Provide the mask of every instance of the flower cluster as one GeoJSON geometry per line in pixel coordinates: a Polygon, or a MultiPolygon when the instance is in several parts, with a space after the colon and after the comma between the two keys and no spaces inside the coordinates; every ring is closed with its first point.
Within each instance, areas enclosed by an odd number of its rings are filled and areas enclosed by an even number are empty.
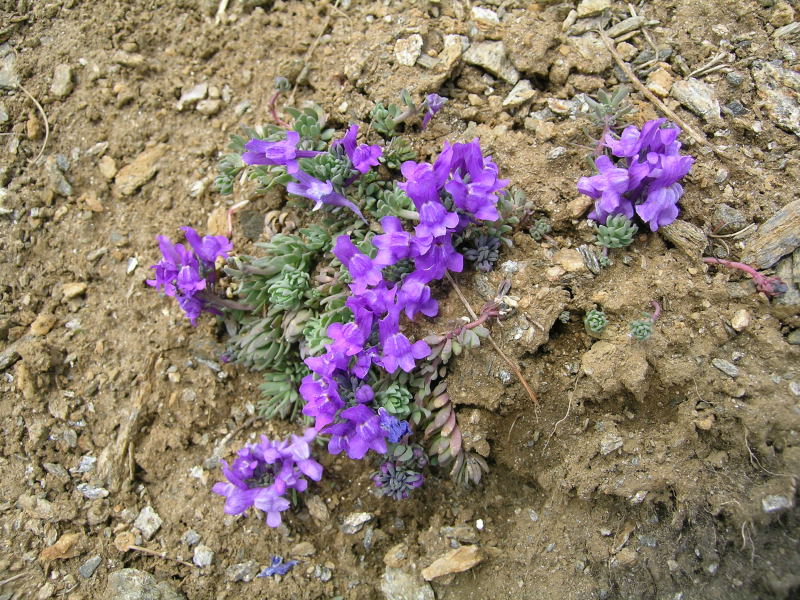
{"type": "Polygon", "coordinates": [[[609,215],[623,215],[631,220],[636,213],[653,231],[674,221],[679,213],[678,202],[683,194],[683,188],[679,182],[689,171],[694,161],[693,157],[680,154],[681,143],[676,141],[681,129],[673,125],[661,128],[667,119],[662,118],[649,121],[640,129],[634,126],[626,127],[618,139],[609,132],[601,142],[610,150],[611,156],[601,155],[594,161],[599,173],[590,177],[582,177],[578,182],[578,191],[597,200],[589,218],[604,225],[609,215]]]}
{"type": "Polygon", "coordinates": [[[213,486],[213,491],[226,498],[224,510],[228,514],[239,514],[252,506],[266,513],[268,526],[277,527],[281,522],[281,513],[289,508],[290,503],[284,496],[290,488],[302,493],[308,486],[306,476],[317,482],[321,479],[323,467],[311,457],[310,442],[316,437],[316,431],[312,428],[308,428],[301,437],[293,435],[288,439],[275,442],[262,435],[260,443],[248,445],[238,451],[238,455],[230,467],[226,461],[222,460],[222,471],[228,481],[218,483],[213,486]]]}
{"type": "Polygon", "coordinates": [[[197,232],[189,226],[182,229],[189,244],[189,248],[180,243],[174,244],[165,236],[157,236],[163,259],[151,267],[155,272],[155,278],[145,283],[162,291],[168,296],[175,298],[194,326],[201,311],[219,313],[218,309],[213,306],[213,296],[207,293],[207,288],[214,283],[216,277],[215,262],[218,257],[226,259],[233,246],[225,236],[205,236],[201,238],[197,232]]]}
{"type": "Polygon", "coordinates": [[[312,373],[304,378],[300,391],[306,403],[302,413],[314,418],[316,430],[330,436],[328,450],[333,454],[345,451],[351,459],[362,459],[370,449],[382,454],[387,452],[387,437],[396,438],[399,425],[388,426],[387,413],[377,413],[374,407],[375,391],[366,381],[372,366],[389,373],[413,371],[417,360],[427,357],[431,350],[424,341],[411,342],[400,329],[401,315],[411,319],[420,313],[431,318],[438,313],[438,304],[431,294],[430,282],[444,278],[447,271],[461,272],[464,258],[452,245],[453,237],[478,220],[493,221],[498,219],[498,195],[508,182],[498,178],[497,165],[488,157],[483,157],[478,139],[466,144],[445,145],[439,157],[432,163],[405,162],[400,169],[406,180],[398,185],[411,199],[420,218],[412,233],[405,230],[399,218],[390,215],[381,219],[382,233],[371,240],[374,258],[359,249],[347,235],[338,236],[333,252],[351,274],[350,295],[346,303],[353,316],[352,322],[331,324],[326,333],[332,341],[321,356],[305,359],[312,373]],[[402,261],[410,261],[414,268],[398,281],[385,279],[384,272],[402,261]]]}

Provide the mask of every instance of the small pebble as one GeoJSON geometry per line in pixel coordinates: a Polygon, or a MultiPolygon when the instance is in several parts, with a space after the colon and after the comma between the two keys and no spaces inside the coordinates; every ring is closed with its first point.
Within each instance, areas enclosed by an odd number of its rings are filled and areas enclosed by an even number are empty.
{"type": "Polygon", "coordinates": [[[201,538],[200,534],[192,529],[188,529],[182,538],[182,541],[186,543],[187,545],[192,546],[200,542],[201,538]]]}
{"type": "Polygon", "coordinates": [[[777,495],[767,495],[762,500],[762,506],[763,512],[769,514],[791,509],[794,505],[793,499],[789,496],[777,495]]]}
{"type": "Polygon", "coordinates": [[[214,553],[212,549],[205,545],[201,544],[196,547],[194,552],[193,561],[196,566],[203,568],[211,565],[214,557],[214,553]]]}
{"type": "Polygon", "coordinates": [[[342,532],[346,534],[352,534],[356,533],[362,529],[364,524],[371,520],[374,516],[372,514],[364,512],[356,512],[348,515],[343,522],[341,528],[342,532]]]}
{"type": "Polygon", "coordinates": [[[713,366],[730,377],[735,379],[739,374],[739,370],[736,366],[729,362],[723,359],[716,358],[711,361],[713,366]]]}
{"type": "Polygon", "coordinates": [[[161,526],[163,522],[161,518],[151,506],[145,506],[139,513],[134,522],[134,526],[140,530],[143,537],[147,540],[151,539],[161,526]]]}
{"type": "Polygon", "coordinates": [[[79,568],[79,572],[81,576],[85,579],[91,578],[96,570],[102,562],[102,558],[99,556],[94,556],[82,564],[79,568]]]}

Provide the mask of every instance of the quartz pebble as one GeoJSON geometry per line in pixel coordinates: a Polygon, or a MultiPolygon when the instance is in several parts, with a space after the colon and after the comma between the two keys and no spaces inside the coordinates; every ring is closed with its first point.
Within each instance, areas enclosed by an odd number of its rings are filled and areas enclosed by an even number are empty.
{"type": "Polygon", "coordinates": [[[413,34],[407,38],[402,38],[397,40],[394,47],[395,58],[398,64],[409,67],[414,66],[421,53],[423,42],[422,36],[418,34],[413,34]]]}
{"type": "Polygon", "coordinates": [[[343,522],[341,528],[342,532],[346,534],[352,534],[356,533],[362,529],[363,525],[373,518],[372,514],[364,512],[356,512],[348,515],[343,522]]]}
{"type": "Polygon", "coordinates": [[[200,544],[195,549],[193,557],[193,563],[197,566],[202,568],[210,566],[213,562],[214,554],[213,550],[206,545],[200,544]]]}
{"type": "Polygon", "coordinates": [[[54,74],[50,90],[52,95],[60,99],[64,99],[73,91],[72,70],[70,66],[65,64],[60,64],[55,67],[54,74]]]}
{"type": "Polygon", "coordinates": [[[422,577],[428,581],[436,578],[453,573],[457,573],[465,571],[479,564],[484,559],[480,548],[476,545],[466,545],[456,549],[435,560],[432,564],[421,571],[422,577]]]}

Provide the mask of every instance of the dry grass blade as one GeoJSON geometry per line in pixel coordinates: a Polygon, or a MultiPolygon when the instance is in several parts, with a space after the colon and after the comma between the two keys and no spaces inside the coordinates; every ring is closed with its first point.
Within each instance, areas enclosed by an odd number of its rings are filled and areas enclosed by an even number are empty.
{"type": "Polygon", "coordinates": [[[41,105],[31,93],[27,91],[27,89],[21,85],[18,85],[18,88],[29,97],[41,114],[44,122],[45,130],[45,138],[38,155],[31,162],[35,163],[40,159],[43,154],[48,142],[50,133],[49,124],[46,113],[41,105]]]}

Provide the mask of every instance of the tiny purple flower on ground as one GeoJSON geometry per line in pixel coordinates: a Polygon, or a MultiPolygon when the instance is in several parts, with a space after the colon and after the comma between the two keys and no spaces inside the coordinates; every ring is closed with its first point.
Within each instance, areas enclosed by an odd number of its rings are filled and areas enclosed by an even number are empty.
{"type": "Polygon", "coordinates": [[[433,116],[442,108],[447,101],[447,99],[434,93],[431,93],[426,96],[423,107],[425,111],[421,127],[424,130],[433,116]]]}
{"type": "Polygon", "coordinates": [[[292,567],[299,563],[295,560],[289,560],[285,562],[282,556],[272,556],[270,566],[262,570],[257,576],[260,578],[279,575],[280,576],[286,575],[292,567]]]}

